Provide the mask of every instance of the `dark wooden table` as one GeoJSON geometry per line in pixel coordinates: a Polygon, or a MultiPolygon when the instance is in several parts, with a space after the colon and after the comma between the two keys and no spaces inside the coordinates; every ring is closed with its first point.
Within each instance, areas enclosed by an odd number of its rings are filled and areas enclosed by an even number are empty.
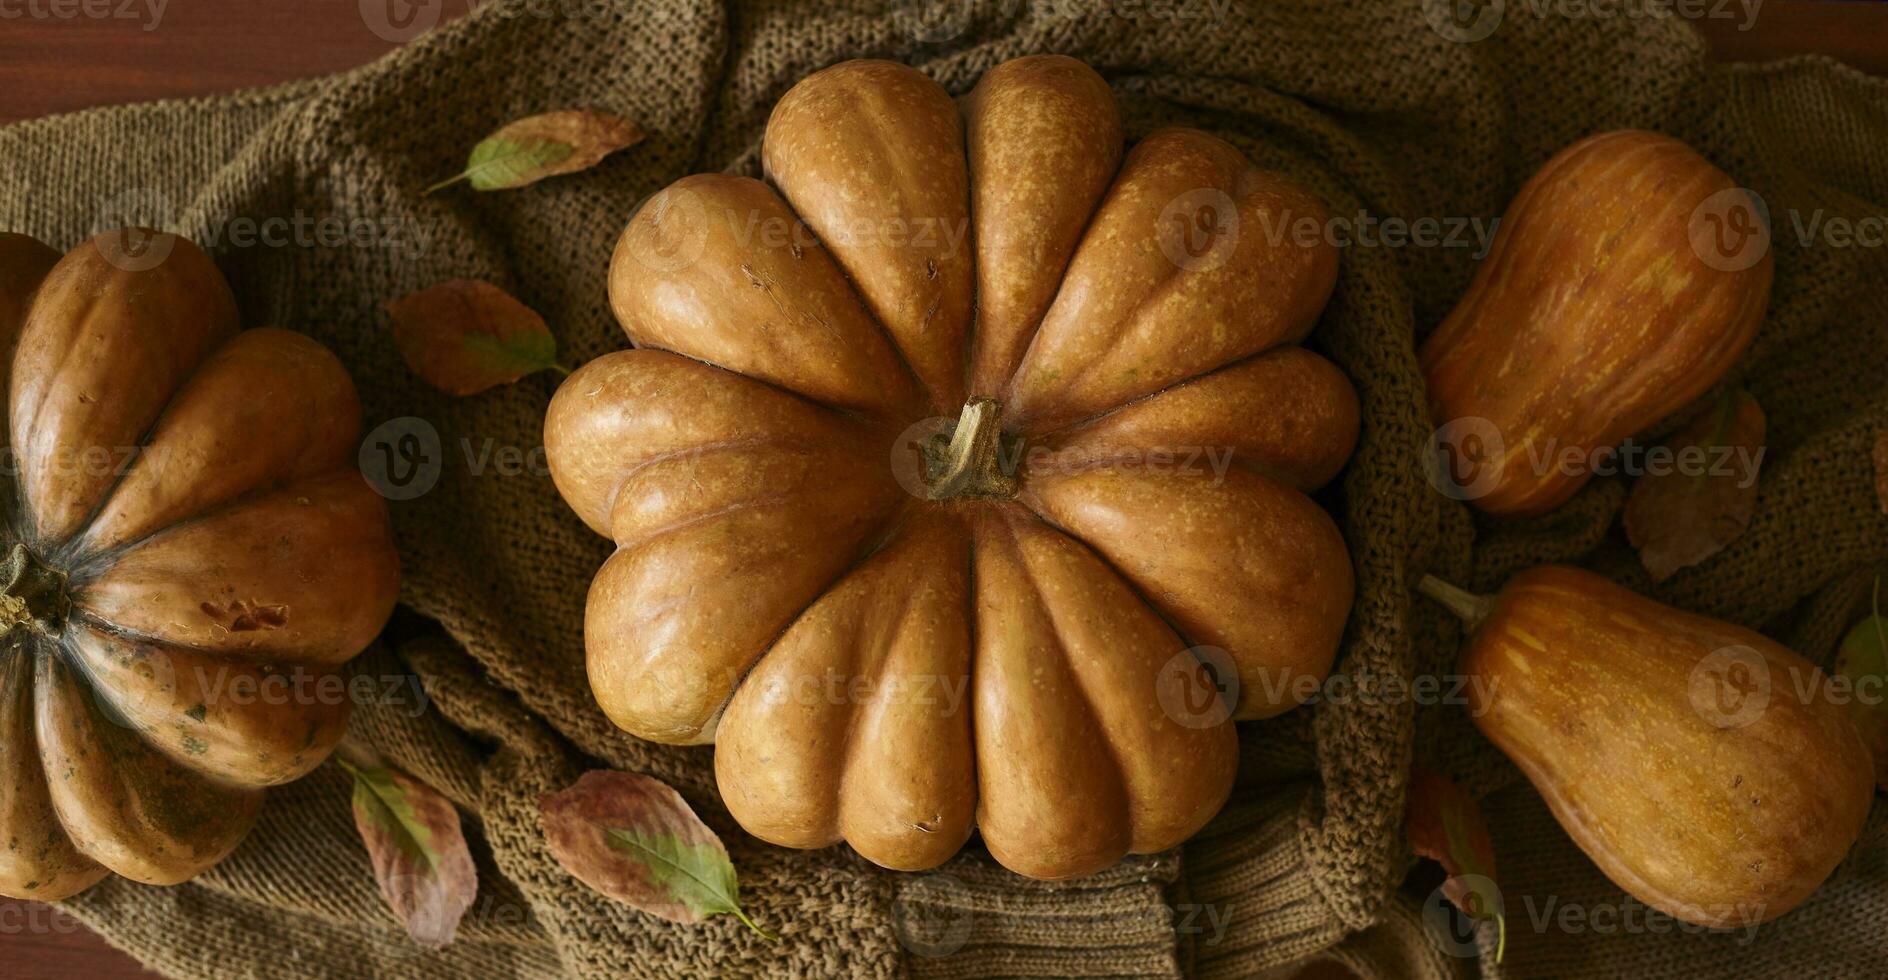
{"type": "MultiPolygon", "coordinates": [[[[213,93],[330,73],[363,64],[400,46],[388,37],[465,14],[472,0],[131,0],[0,0],[0,122],[123,102],[213,93]]],[[[1745,22],[1741,0],[1692,0],[1699,9],[1724,13],[1694,20],[1720,57],[1730,60],[1767,60],[1802,53],[1825,53],[1876,74],[1888,74],[1888,3],[1871,0],[1764,0],[1754,21],[1745,22]]],[[[0,900],[0,977],[16,980],[110,980],[153,976],[65,916],[43,906],[0,900]]]]}

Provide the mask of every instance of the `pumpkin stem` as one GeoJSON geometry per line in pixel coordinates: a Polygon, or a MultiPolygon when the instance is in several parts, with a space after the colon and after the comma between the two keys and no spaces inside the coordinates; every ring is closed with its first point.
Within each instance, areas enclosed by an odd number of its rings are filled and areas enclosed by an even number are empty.
{"type": "Polygon", "coordinates": [[[1014,496],[1019,482],[1013,474],[1016,441],[1003,436],[1000,428],[1001,404],[992,399],[978,397],[966,403],[958,421],[948,440],[940,433],[925,446],[928,494],[933,501],[960,497],[985,497],[1008,498],[1014,496]]]}
{"type": "Polygon", "coordinates": [[[1469,633],[1477,629],[1494,610],[1495,602],[1493,598],[1472,593],[1455,586],[1432,575],[1424,575],[1417,585],[1417,590],[1445,606],[1466,624],[1469,633]]]}
{"type": "Polygon", "coordinates": [[[9,632],[16,627],[23,627],[50,637],[57,637],[62,633],[70,608],[66,574],[44,564],[22,543],[16,543],[0,565],[0,579],[6,582],[0,594],[0,632],[9,632]]]}

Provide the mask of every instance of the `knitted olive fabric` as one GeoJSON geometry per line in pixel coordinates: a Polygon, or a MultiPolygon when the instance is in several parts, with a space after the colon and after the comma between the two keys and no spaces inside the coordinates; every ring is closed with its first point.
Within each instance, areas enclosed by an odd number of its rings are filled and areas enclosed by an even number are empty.
{"type": "Polygon", "coordinates": [[[408,613],[355,668],[381,691],[356,710],[356,733],[460,804],[481,869],[481,897],[444,953],[409,944],[381,903],[349,815],[347,781],[330,767],[273,794],[259,827],[230,860],[188,885],[164,890],[110,880],[68,904],[79,917],[159,970],[191,977],[1071,975],[1242,977],[1288,971],[1313,958],[1371,977],[1880,975],[1888,966],[1888,830],[1878,817],[1834,881],[1802,908],[1754,932],[1714,935],[1590,913],[1628,907],[1457,707],[1359,694],[1378,682],[1448,672],[1460,632],[1410,587],[1427,570],[1483,591],[1539,561],[1578,561],[1665,601],[1767,630],[1825,663],[1888,550],[1888,523],[1872,499],[1868,446],[1888,420],[1888,245],[1837,244],[1831,226],[1888,210],[1888,84],[1816,58],[1751,69],[1713,66],[1690,27],[1654,6],[1509,2],[1491,35],[1433,3],[950,3],[908,10],[779,3],[596,0],[489,4],[372,66],[328,79],[225,97],[90,111],[0,128],[0,225],[69,248],[92,231],[132,221],[163,225],[212,246],[251,324],[280,323],[335,348],[359,381],[369,430],[363,465],[391,447],[425,445],[437,467],[401,484],[429,491],[393,503],[408,613]],[[841,848],[796,853],[744,836],[715,798],[711,749],[647,745],[614,729],[590,701],[580,644],[585,589],[610,548],[566,510],[533,451],[556,379],[546,374],[469,399],[438,396],[403,368],[381,304],[443,279],[491,279],[545,315],[571,362],[627,346],[605,300],[605,265],[637,202],[692,171],[755,173],[768,109],[798,78],[848,57],[884,57],[917,65],[958,95],[1001,60],[1044,51],[1085,58],[1115,86],[1132,139],[1167,123],[1203,127],[1318,188],[1354,237],[1313,344],[1347,369],[1363,396],[1363,439],[1340,485],[1324,495],[1351,543],[1359,593],[1329,698],[1272,722],[1242,726],[1242,781],[1226,811],[1180,852],[1133,858],[1091,879],[1046,885],[1007,874],[973,845],[934,874],[889,874],[841,848]],[[1491,521],[1434,492],[1419,463],[1429,427],[1413,348],[1466,286],[1486,230],[1530,171],[1580,136],[1621,126],[1658,129],[1686,140],[1766,200],[1775,226],[1776,286],[1766,326],[1737,373],[1769,413],[1769,449],[1755,521],[1727,551],[1653,588],[1617,529],[1628,480],[1598,479],[1558,512],[1530,521],[1491,521]],[[535,801],[597,765],[653,774],[676,785],[729,844],[749,913],[781,938],[765,942],[729,918],[679,927],[608,902],[565,876],[543,846],[535,801]],[[1429,759],[1487,799],[1509,926],[1505,963],[1451,938],[1422,912],[1434,872],[1414,869],[1400,835],[1405,774],[1413,758],[1429,759]],[[419,192],[460,167],[473,142],[512,118],[585,105],[633,118],[651,138],[589,172],[505,193],[419,192]],[[1439,221],[1426,245],[1376,233],[1357,216],[1439,221]]]}

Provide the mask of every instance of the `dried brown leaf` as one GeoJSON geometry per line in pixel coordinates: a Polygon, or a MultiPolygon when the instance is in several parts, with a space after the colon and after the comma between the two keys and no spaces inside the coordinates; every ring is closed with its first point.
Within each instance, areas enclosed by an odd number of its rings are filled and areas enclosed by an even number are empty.
{"type": "Polygon", "coordinates": [[[464,838],[458,812],[442,794],[409,775],[387,767],[357,767],[342,760],[341,765],[355,777],[352,805],[356,824],[366,846],[384,899],[415,941],[429,948],[442,948],[452,942],[459,922],[475,900],[478,886],[475,866],[464,838]]]}
{"type": "Polygon", "coordinates": [[[542,317],[496,286],[480,280],[452,280],[386,303],[402,358],[415,373],[431,385],[451,395],[471,395],[542,370],[569,371],[558,363],[556,341],[542,317]]]}
{"type": "Polygon", "coordinates": [[[611,771],[586,772],[575,785],[541,800],[541,821],[551,852],[572,876],[607,897],[676,923],[695,924],[717,914],[732,913],[762,936],[768,936],[739,908],[737,875],[723,844],[673,788],[651,777],[611,771]]]}
{"type": "Polygon", "coordinates": [[[1624,510],[1624,529],[1654,581],[1661,581],[1720,552],[1746,529],[1755,512],[1766,422],[1762,407],[1745,391],[1727,391],[1716,406],[1663,444],[1669,464],[1646,473],[1636,480],[1624,510]]]}

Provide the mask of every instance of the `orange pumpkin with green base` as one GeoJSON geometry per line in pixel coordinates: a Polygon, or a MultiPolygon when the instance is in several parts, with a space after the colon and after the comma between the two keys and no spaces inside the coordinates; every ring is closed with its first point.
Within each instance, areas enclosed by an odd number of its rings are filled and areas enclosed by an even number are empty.
{"type": "Polygon", "coordinates": [[[335,674],[378,633],[397,597],[397,565],[383,501],[354,470],[361,410],[350,378],[332,354],[306,336],[277,329],[238,330],[235,301],[213,262],[187,240],[135,230],[101,236],[63,256],[23,235],[0,235],[0,337],[11,350],[6,433],[11,466],[0,486],[0,630],[0,895],[46,901],[67,897],[113,873],[156,885],[184,881],[226,857],[255,821],[265,787],[293,780],[321,763],[345,732],[348,702],[335,674]]]}

